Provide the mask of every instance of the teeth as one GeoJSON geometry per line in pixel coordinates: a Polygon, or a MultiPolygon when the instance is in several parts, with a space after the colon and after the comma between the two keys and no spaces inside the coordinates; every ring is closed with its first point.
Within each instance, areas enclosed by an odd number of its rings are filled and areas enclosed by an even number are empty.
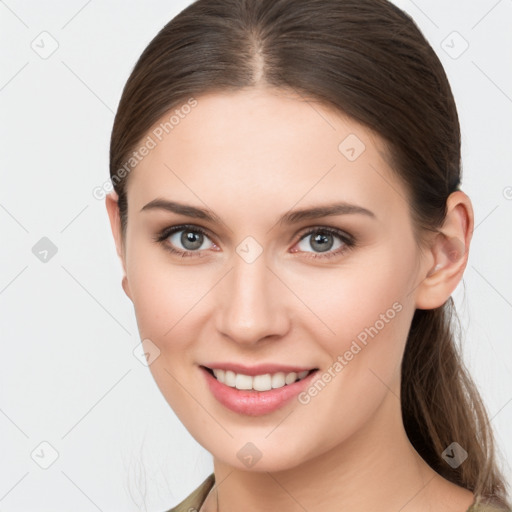
{"type": "Polygon", "coordinates": [[[242,374],[238,374],[229,370],[213,369],[213,372],[218,381],[228,386],[236,388],[240,390],[247,390],[266,391],[278,388],[294,383],[297,379],[301,380],[308,375],[309,371],[307,370],[298,373],[292,372],[287,374],[280,372],[273,374],[269,374],[250,376],[242,374]]]}

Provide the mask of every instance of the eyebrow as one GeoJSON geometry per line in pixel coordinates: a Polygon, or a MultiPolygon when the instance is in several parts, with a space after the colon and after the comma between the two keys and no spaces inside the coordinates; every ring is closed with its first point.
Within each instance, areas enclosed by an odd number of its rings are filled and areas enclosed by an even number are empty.
{"type": "MultiPolygon", "coordinates": [[[[289,225],[306,220],[310,220],[323,217],[347,214],[361,214],[373,218],[377,217],[372,211],[360,206],[344,202],[340,202],[331,204],[315,206],[299,210],[290,211],[284,214],[277,223],[289,225]]],[[[157,198],[144,206],[140,211],[157,210],[163,210],[190,217],[218,223],[222,222],[221,219],[210,210],[187,205],[178,202],[157,198]]]]}

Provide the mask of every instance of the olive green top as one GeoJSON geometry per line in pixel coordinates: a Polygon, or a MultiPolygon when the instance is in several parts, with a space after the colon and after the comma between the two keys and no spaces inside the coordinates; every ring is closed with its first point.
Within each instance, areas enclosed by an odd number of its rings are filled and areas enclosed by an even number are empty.
{"type": "MultiPolygon", "coordinates": [[[[198,512],[205,500],[208,494],[215,484],[215,478],[214,473],[211,473],[193,492],[177,505],[166,512],[198,512]]],[[[482,498],[480,504],[476,505],[474,501],[467,511],[468,512],[512,512],[512,510],[508,510],[495,504],[493,504],[491,500],[482,498]]]]}

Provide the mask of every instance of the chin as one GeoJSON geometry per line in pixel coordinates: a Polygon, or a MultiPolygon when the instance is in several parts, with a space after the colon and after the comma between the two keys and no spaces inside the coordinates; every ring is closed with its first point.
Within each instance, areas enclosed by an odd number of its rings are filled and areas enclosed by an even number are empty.
{"type": "Polygon", "coordinates": [[[242,471],[255,472],[275,472],[286,471],[295,468],[308,461],[304,455],[302,458],[292,446],[286,451],[273,446],[263,447],[258,447],[258,442],[252,443],[248,441],[245,443],[241,443],[241,448],[237,445],[233,450],[228,452],[225,445],[223,450],[219,450],[219,444],[212,451],[205,445],[205,449],[211,453],[215,459],[224,464],[242,471]]]}

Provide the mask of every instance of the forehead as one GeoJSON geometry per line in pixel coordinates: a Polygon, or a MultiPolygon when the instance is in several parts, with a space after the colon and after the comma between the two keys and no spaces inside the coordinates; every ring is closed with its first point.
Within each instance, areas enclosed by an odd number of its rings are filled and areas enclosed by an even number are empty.
{"type": "Polygon", "coordinates": [[[385,144],[374,132],[341,113],[318,102],[307,100],[292,92],[269,89],[250,89],[229,93],[212,93],[195,98],[195,106],[184,108],[176,107],[160,119],[147,134],[153,146],[131,173],[128,183],[129,200],[137,210],[157,196],[186,197],[197,203],[198,198],[237,198],[247,205],[266,204],[267,200],[281,205],[283,210],[291,207],[300,200],[305,206],[308,201],[318,203],[318,199],[356,201],[367,204],[378,202],[385,210],[397,204],[397,198],[404,200],[405,194],[402,185],[387,163],[385,144]]]}

